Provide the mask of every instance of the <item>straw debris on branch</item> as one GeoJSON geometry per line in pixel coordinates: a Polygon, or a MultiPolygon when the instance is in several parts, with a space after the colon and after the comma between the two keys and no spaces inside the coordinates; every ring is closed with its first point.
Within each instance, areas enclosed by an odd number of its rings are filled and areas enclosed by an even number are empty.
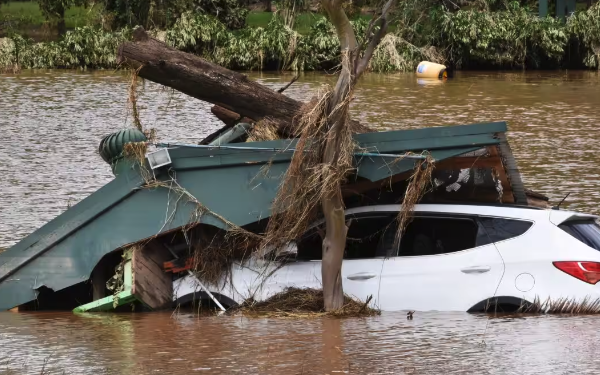
{"type": "Polygon", "coordinates": [[[395,246],[399,246],[401,237],[412,217],[415,205],[421,200],[427,191],[427,189],[431,187],[432,173],[434,169],[434,163],[432,157],[428,155],[424,160],[416,162],[413,175],[409,179],[402,203],[402,207],[398,214],[397,219],[398,227],[395,238],[395,246]]]}

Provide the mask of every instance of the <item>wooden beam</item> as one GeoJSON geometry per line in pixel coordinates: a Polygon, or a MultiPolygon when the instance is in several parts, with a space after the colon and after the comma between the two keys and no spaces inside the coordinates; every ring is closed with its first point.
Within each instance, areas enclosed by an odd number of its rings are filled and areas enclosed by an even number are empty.
{"type": "MultiPolygon", "coordinates": [[[[456,157],[443,160],[435,164],[435,168],[440,170],[449,169],[456,170],[470,168],[483,168],[492,169],[496,174],[502,185],[503,191],[501,199],[502,203],[514,203],[515,199],[510,182],[506,173],[503,163],[496,146],[487,146],[490,156],[468,157],[456,157]]],[[[407,179],[412,175],[413,171],[409,171],[381,180],[373,182],[371,181],[360,181],[355,183],[342,186],[342,192],[344,199],[353,195],[358,195],[374,189],[378,189],[407,179]]],[[[491,194],[487,194],[482,200],[485,201],[490,201],[491,194]]],[[[473,199],[477,200],[475,196],[473,199]]]]}
{"type": "Polygon", "coordinates": [[[370,190],[380,188],[391,185],[397,182],[408,179],[413,173],[412,169],[411,171],[404,172],[378,181],[362,180],[358,182],[352,184],[342,185],[342,194],[344,198],[354,195],[358,195],[370,190]]]}
{"type": "Polygon", "coordinates": [[[446,169],[451,169],[458,170],[456,169],[477,168],[491,168],[495,167],[501,163],[500,159],[497,155],[490,157],[456,157],[443,160],[434,164],[435,168],[443,170],[446,169]]]}
{"type": "Polygon", "coordinates": [[[162,309],[169,308],[172,304],[172,299],[173,291],[171,275],[163,272],[163,263],[173,258],[169,251],[158,244],[153,240],[144,245],[142,248],[138,248],[133,254],[132,260],[133,276],[134,274],[133,282],[132,293],[152,309],[162,309]]]}

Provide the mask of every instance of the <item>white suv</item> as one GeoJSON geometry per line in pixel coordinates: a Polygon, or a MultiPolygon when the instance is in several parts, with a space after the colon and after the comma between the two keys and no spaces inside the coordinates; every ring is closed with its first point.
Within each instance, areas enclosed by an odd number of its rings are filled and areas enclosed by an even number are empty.
{"type": "MultiPolygon", "coordinates": [[[[372,295],[372,304],[385,311],[403,310],[482,311],[492,303],[516,306],[538,300],[569,298],[579,300],[600,298],[599,288],[595,285],[600,279],[600,228],[595,221],[598,217],[569,211],[503,206],[477,205],[423,204],[416,206],[413,219],[407,227],[398,246],[394,242],[399,205],[384,205],[353,208],[346,211],[346,216],[353,219],[350,225],[342,270],[344,292],[362,300],[372,295]]],[[[292,249],[281,265],[258,260],[233,265],[231,278],[217,285],[206,286],[225,305],[239,303],[250,296],[262,300],[288,287],[321,288],[321,242],[317,228],[312,228],[292,249]]],[[[207,297],[193,275],[174,280],[174,299],[179,302],[207,297]]]]}

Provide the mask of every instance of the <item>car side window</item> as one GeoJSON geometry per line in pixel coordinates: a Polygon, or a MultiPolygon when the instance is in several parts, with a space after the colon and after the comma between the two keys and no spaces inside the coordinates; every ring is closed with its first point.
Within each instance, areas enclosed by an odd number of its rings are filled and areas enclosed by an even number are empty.
{"type": "MultiPolygon", "coordinates": [[[[349,225],[344,255],[344,259],[358,259],[395,256],[394,245],[394,240],[397,228],[396,219],[396,214],[372,214],[365,216],[349,216],[346,218],[349,225]]],[[[322,240],[320,231],[323,227],[322,225],[308,231],[306,235],[298,242],[297,260],[322,260],[322,240]]]]}
{"type": "Polygon", "coordinates": [[[377,215],[351,218],[348,229],[344,259],[359,259],[379,257],[387,257],[395,255],[394,246],[394,240],[397,229],[396,219],[396,215],[384,214],[377,215]]]}
{"type": "Polygon", "coordinates": [[[399,256],[416,256],[435,255],[456,252],[476,247],[477,243],[479,228],[475,220],[471,218],[452,218],[430,217],[415,217],[407,226],[401,240],[400,245],[399,256]]]}
{"type": "Polygon", "coordinates": [[[309,230],[300,240],[297,244],[297,254],[296,259],[300,261],[321,260],[322,258],[322,238],[320,232],[324,225],[319,226],[309,230]]]}
{"type": "Polygon", "coordinates": [[[484,217],[480,217],[479,221],[487,236],[483,235],[478,238],[478,245],[483,245],[513,238],[525,233],[533,224],[528,221],[500,218],[484,217]]]}

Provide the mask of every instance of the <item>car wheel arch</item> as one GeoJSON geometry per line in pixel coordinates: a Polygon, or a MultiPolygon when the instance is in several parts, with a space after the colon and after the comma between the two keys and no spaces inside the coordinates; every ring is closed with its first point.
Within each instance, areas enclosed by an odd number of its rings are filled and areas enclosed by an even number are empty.
{"type": "Polygon", "coordinates": [[[498,296],[494,297],[488,298],[477,303],[467,310],[468,313],[478,313],[501,312],[513,312],[517,311],[521,309],[526,309],[531,306],[531,302],[519,297],[511,296],[498,296]]]}
{"type": "MultiPolygon", "coordinates": [[[[177,298],[173,303],[175,307],[183,305],[197,301],[202,303],[205,302],[212,302],[212,300],[208,294],[204,291],[199,291],[187,294],[183,296],[177,298]]],[[[225,295],[218,293],[211,292],[212,296],[223,305],[226,309],[238,306],[238,303],[233,299],[225,295]]]]}

